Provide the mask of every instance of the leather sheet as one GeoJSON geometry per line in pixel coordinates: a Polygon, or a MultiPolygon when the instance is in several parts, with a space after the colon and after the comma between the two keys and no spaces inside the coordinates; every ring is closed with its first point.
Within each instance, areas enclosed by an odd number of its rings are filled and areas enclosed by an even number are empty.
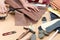
{"type": "MultiPolygon", "coordinates": [[[[30,11],[32,12],[30,12],[25,9],[23,7],[19,1],[17,0],[6,0],[6,3],[10,5],[11,7],[16,8],[21,8],[23,9],[17,9],[23,13],[18,12],[20,13],[16,12],[15,15],[15,24],[17,25],[24,24],[24,25],[28,23],[25,21],[29,20],[28,24],[31,22],[36,23],[42,16],[45,12],[46,10],[46,8],[42,9],[44,8],[39,7],[37,8],[41,11],[37,12],[30,11]]],[[[32,9],[31,8],[31,10],[32,10],[32,9]]],[[[16,9],[16,11],[17,11],[17,10],[16,9]]]]}
{"type": "Polygon", "coordinates": [[[59,3],[60,5],[60,0],[54,0],[50,2],[50,5],[55,9],[59,10],[60,12],[60,7],[59,3]]]}

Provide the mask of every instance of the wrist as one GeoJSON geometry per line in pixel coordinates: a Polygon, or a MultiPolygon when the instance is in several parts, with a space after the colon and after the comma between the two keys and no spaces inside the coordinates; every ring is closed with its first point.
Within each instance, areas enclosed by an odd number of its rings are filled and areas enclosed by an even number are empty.
{"type": "Polygon", "coordinates": [[[43,0],[39,0],[39,3],[43,3],[43,0]]]}

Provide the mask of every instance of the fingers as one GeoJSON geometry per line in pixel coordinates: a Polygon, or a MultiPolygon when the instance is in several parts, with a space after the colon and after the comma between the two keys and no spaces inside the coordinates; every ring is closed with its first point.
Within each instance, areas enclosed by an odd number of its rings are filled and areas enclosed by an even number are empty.
{"type": "Polygon", "coordinates": [[[31,10],[27,7],[25,7],[25,9],[31,12],[31,10]]]}
{"type": "Polygon", "coordinates": [[[6,13],[7,12],[7,8],[3,7],[2,8],[2,13],[6,13]]]}
{"type": "Polygon", "coordinates": [[[32,5],[30,8],[33,9],[34,12],[38,12],[40,10],[38,8],[32,5]]]}
{"type": "Polygon", "coordinates": [[[8,11],[9,10],[5,7],[4,9],[6,13],[8,11]]]}
{"type": "Polygon", "coordinates": [[[32,5],[31,5],[33,10],[36,12],[40,11],[39,10],[36,6],[32,5]]]}
{"type": "Polygon", "coordinates": [[[1,8],[0,11],[0,13],[6,13],[7,11],[3,8],[1,8]]]}
{"type": "Polygon", "coordinates": [[[32,4],[27,4],[23,5],[25,9],[31,12],[33,9],[34,12],[38,12],[39,11],[37,7],[32,4]],[[31,9],[32,9],[32,10],[31,11],[31,9]]]}
{"type": "Polygon", "coordinates": [[[37,12],[34,6],[32,7],[31,7],[34,12],[37,12]]]}
{"type": "Polygon", "coordinates": [[[4,1],[0,3],[0,13],[6,13],[7,11],[6,5],[5,5],[4,1]]]}
{"type": "Polygon", "coordinates": [[[33,7],[37,10],[35,11],[39,11],[40,10],[36,7],[33,7]]]}
{"type": "Polygon", "coordinates": [[[7,12],[7,8],[3,6],[1,7],[0,8],[0,13],[6,13],[7,12]]]}

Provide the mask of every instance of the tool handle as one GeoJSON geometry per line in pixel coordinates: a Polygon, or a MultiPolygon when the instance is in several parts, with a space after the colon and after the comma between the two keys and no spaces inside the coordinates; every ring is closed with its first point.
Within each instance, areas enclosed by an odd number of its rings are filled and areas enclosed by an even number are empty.
{"type": "Polygon", "coordinates": [[[18,39],[22,39],[25,35],[29,33],[29,30],[27,30],[27,31],[22,33],[19,37],[18,39]]]}
{"type": "Polygon", "coordinates": [[[3,33],[2,35],[4,36],[11,35],[16,33],[16,31],[11,31],[9,32],[3,33]]]}
{"type": "Polygon", "coordinates": [[[49,40],[53,40],[53,39],[59,31],[58,29],[52,36],[49,40]]]}

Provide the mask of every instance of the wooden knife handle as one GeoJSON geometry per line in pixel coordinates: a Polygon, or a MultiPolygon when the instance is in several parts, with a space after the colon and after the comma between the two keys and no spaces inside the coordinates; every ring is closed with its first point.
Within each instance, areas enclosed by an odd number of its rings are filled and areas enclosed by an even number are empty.
{"type": "Polygon", "coordinates": [[[28,29],[27,31],[22,33],[19,37],[18,39],[21,39],[30,32],[29,31],[28,29]]]}

